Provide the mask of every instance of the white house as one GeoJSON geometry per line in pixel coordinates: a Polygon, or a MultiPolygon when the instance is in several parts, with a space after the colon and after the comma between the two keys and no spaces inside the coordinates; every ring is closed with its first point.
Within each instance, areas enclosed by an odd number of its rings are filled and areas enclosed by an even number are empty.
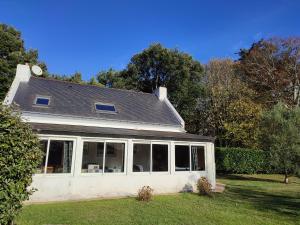
{"type": "Polygon", "coordinates": [[[105,88],[31,76],[31,68],[27,65],[18,65],[15,79],[4,101],[6,105],[15,102],[19,107],[23,120],[30,123],[32,127],[39,135],[45,156],[42,163],[33,178],[32,186],[38,189],[31,197],[31,201],[49,201],[135,195],[140,188],[145,185],[151,186],[155,193],[171,193],[195,189],[196,181],[202,176],[206,176],[214,188],[216,183],[215,178],[214,138],[186,133],[184,121],[169,101],[167,97],[167,89],[163,87],[158,88],[153,94],[109,88],[105,88]]]}

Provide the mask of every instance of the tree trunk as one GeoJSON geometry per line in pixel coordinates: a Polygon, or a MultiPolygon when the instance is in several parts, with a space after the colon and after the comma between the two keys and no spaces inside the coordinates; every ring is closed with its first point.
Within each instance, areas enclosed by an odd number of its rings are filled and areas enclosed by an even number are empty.
{"type": "Polygon", "coordinates": [[[288,177],[287,173],[285,173],[284,182],[286,184],[288,184],[288,177]]]}

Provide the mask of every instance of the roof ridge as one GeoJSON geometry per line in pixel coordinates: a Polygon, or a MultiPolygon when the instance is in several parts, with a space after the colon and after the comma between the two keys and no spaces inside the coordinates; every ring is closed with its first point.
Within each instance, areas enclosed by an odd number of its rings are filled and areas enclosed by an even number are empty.
{"type": "Polygon", "coordinates": [[[80,86],[88,86],[95,87],[101,89],[114,90],[118,91],[131,92],[139,94],[153,95],[153,93],[149,93],[141,91],[137,91],[133,90],[117,88],[105,87],[101,87],[97,85],[89,84],[77,83],[75,82],[62,80],[56,79],[52,77],[43,77],[31,76],[31,78],[33,78],[43,80],[48,80],[58,82],[73,84],[80,86]]]}

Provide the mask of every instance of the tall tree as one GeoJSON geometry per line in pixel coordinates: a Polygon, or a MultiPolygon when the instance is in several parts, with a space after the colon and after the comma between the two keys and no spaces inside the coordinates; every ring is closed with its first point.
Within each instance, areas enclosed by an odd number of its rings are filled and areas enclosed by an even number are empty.
{"type": "Polygon", "coordinates": [[[38,54],[37,50],[26,50],[24,46],[24,41],[22,40],[21,33],[12,27],[4,24],[0,24],[0,101],[3,100],[14,78],[16,70],[17,64],[21,63],[22,64],[28,63],[38,65],[42,67],[45,76],[47,76],[47,68],[45,64],[38,61],[38,54]]]}
{"type": "Polygon", "coordinates": [[[199,102],[198,113],[199,129],[202,130],[202,133],[212,135],[217,137],[217,144],[221,146],[236,146],[255,147],[257,143],[256,131],[258,122],[261,112],[261,107],[252,100],[255,95],[255,93],[244,84],[241,80],[236,77],[235,63],[230,59],[216,59],[209,62],[206,67],[204,80],[206,91],[206,97],[199,102]]]}
{"type": "Polygon", "coordinates": [[[198,61],[194,60],[191,56],[176,49],[169,49],[164,47],[160,44],[153,44],[148,48],[132,57],[126,69],[117,73],[111,70],[110,71],[99,74],[99,81],[107,86],[131,89],[152,93],[158,86],[165,86],[168,90],[168,96],[170,100],[182,116],[186,122],[187,130],[192,131],[195,116],[195,110],[197,106],[197,101],[203,90],[201,80],[204,70],[202,66],[198,61]]]}
{"type": "Polygon", "coordinates": [[[288,176],[296,171],[296,169],[300,167],[300,108],[298,107],[290,109],[285,105],[281,103],[277,103],[272,110],[268,111],[264,114],[262,119],[260,137],[262,149],[267,150],[270,154],[270,162],[278,171],[283,172],[285,176],[284,181],[286,183],[288,183],[288,176]]]}
{"type": "Polygon", "coordinates": [[[271,106],[280,101],[282,101],[289,105],[293,105],[300,106],[300,38],[296,38],[287,38],[289,39],[274,38],[266,40],[262,40],[253,44],[250,49],[244,49],[239,52],[240,57],[238,67],[240,77],[252,88],[257,91],[259,100],[267,106],[271,106]]]}

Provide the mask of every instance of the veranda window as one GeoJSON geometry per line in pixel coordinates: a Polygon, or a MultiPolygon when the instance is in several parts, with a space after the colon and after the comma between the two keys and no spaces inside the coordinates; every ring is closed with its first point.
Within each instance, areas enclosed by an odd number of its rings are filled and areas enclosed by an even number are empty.
{"type": "Polygon", "coordinates": [[[133,172],[167,172],[169,169],[169,154],[168,145],[166,144],[150,144],[138,143],[134,143],[133,148],[133,172]]]}
{"type": "Polygon", "coordinates": [[[175,171],[190,171],[190,146],[188,145],[176,145],[175,148],[175,171]]]}
{"type": "Polygon", "coordinates": [[[205,170],[205,150],[204,146],[184,145],[175,145],[175,171],[201,171],[205,170]]]}
{"type": "Polygon", "coordinates": [[[120,173],[124,172],[125,148],[125,143],[105,142],[84,142],[83,154],[82,159],[82,164],[81,173],[120,173]]]}
{"type": "Polygon", "coordinates": [[[73,150],[73,141],[59,140],[42,140],[41,143],[41,148],[44,153],[43,161],[37,170],[37,173],[48,173],[46,174],[55,173],[71,173],[72,164],[73,150]]]}

